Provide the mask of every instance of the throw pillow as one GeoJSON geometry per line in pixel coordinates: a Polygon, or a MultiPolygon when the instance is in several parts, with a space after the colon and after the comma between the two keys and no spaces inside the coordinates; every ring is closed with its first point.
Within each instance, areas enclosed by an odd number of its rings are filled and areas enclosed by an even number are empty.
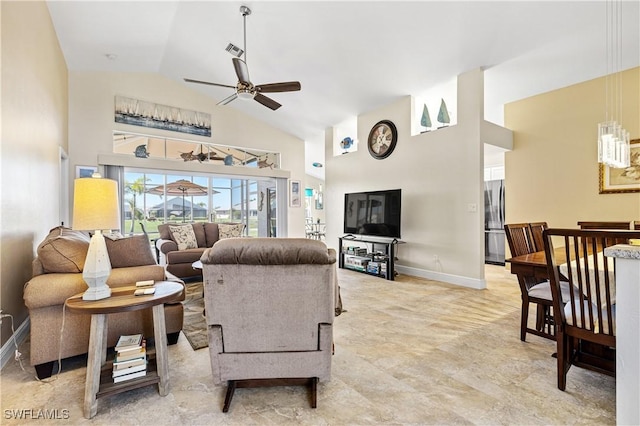
{"type": "Polygon", "coordinates": [[[118,268],[149,265],[154,265],[156,262],[151,249],[150,242],[146,235],[134,235],[136,236],[117,238],[105,238],[106,245],[110,260],[112,268],[118,268]]]}
{"type": "Polygon", "coordinates": [[[218,224],[219,234],[219,239],[234,238],[238,238],[242,237],[242,233],[245,227],[245,224],[223,224],[218,224]]]}
{"type": "Polygon", "coordinates": [[[183,250],[190,249],[198,247],[196,238],[195,233],[192,226],[190,225],[182,225],[176,226],[170,225],[169,227],[172,235],[172,239],[176,242],[178,246],[178,250],[183,250]]]}
{"type": "Polygon", "coordinates": [[[50,230],[49,234],[37,248],[37,254],[45,272],[50,273],[75,273],[82,272],[85,262],[90,240],[89,236],[85,233],[60,226],[50,230]]]}

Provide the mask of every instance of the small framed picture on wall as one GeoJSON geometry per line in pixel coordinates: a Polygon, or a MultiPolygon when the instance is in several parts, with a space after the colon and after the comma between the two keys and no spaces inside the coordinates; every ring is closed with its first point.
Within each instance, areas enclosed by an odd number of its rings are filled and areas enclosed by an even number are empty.
{"type": "Polygon", "coordinates": [[[93,174],[98,172],[98,168],[95,166],[76,166],[76,178],[92,177],[93,174]]]}
{"type": "Polygon", "coordinates": [[[290,196],[289,198],[290,202],[290,207],[301,207],[301,182],[297,180],[290,180],[290,196]]]}
{"type": "Polygon", "coordinates": [[[322,210],[323,208],[323,194],[324,193],[320,192],[317,194],[317,198],[315,201],[315,209],[318,210],[322,210]]]}

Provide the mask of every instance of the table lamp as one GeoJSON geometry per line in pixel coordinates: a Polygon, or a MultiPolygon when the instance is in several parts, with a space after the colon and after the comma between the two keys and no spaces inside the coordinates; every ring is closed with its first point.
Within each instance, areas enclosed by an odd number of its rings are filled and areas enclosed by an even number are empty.
{"type": "Polygon", "coordinates": [[[73,230],[94,231],[90,242],[83,270],[83,278],[89,288],[83,295],[83,300],[98,300],[106,298],[112,294],[106,283],[111,271],[111,266],[102,230],[120,229],[120,220],[117,181],[102,178],[96,172],[91,178],[75,178],[73,216],[73,230]]]}

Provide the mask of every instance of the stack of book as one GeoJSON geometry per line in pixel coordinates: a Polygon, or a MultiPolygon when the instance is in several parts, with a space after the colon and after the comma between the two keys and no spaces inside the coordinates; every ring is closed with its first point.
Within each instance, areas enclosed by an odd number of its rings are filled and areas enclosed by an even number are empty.
{"type": "Polygon", "coordinates": [[[140,333],[135,335],[126,335],[120,336],[115,348],[116,354],[113,364],[113,370],[112,375],[114,383],[118,383],[147,375],[146,374],[147,361],[145,341],[140,333]]]}

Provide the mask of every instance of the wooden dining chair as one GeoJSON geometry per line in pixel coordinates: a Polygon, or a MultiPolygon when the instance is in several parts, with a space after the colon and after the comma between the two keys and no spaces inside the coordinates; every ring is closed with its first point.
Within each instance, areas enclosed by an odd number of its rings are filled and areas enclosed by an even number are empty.
{"type": "Polygon", "coordinates": [[[560,390],[565,390],[567,373],[572,365],[579,366],[610,375],[615,376],[615,352],[616,342],[614,260],[602,255],[601,248],[624,242],[631,238],[640,238],[640,231],[624,230],[589,230],[567,229],[549,229],[544,232],[544,242],[553,299],[553,309],[556,326],[557,358],[557,385],[560,390]],[[564,245],[566,259],[573,259],[566,264],[558,265],[554,253],[554,237],[559,246],[564,245]],[[563,300],[561,285],[566,279],[569,285],[569,300],[563,300]]]}
{"type": "Polygon", "coordinates": [[[548,228],[547,222],[535,222],[529,224],[536,251],[543,251],[544,249],[543,231],[548,228]]]}
{"type": "Polygon", "coordinates": [[[640,222],[632,221],[580,221],[577,222],[581,229],[600,230],[627,230],[640,229],[640,222]]]}
{"type": "MultiPolygon", "coordinates": [[[[521,316],[520,337],[521,341],[526,341],[526,332],[550,339],[555,339],[555,327],[553,321],[553,317],[551,313],[552,301],[550,285],[548,281],[542,281],[532,276],[517,274],[517,278],[520,286],[522,303],[521,310],[521,316]],[[531,303],[537,304],[536,324],[535,328],[529,328],[528,323],[529,307],[531,303]]],[[[517,224],[505,224],[504,226],[506,237],[512,257],[528,254],[537,251],[529,223],[521,223],[517,224]]]]}
{"type": "Polygon", "coordinates": [[[620,229],[625,230],[632,229],[631,221],[578,221],[577,223],[580,229],[594,229],[607,230],[620,229]]]}

